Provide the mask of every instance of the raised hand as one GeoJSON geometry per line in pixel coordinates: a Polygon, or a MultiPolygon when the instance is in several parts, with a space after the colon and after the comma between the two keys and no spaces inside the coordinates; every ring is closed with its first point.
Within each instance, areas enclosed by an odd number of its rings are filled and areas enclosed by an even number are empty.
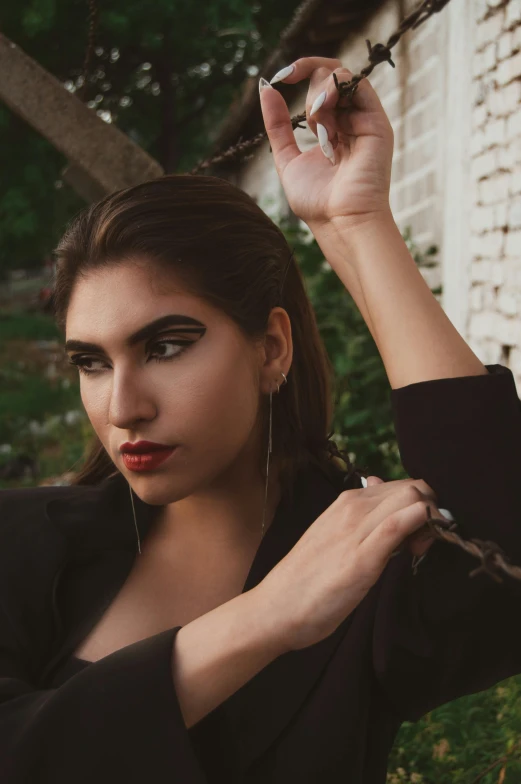
{"type": "Polygon", "coordinates": [[[271,146],[275,165],[292,211],[311,226],[339,218],[356,223],[390,211],[389,195],[394,137],[392,126],[375,91],[367,79],[362,80],[354,96],[352,110],[335,111],[340,97],[333,78],[334,72],[339,81],[349,81],[353,75],[338,59],[318,57],[306,57],[293,62],[290,74],[286,67],[277,81],[294,84],[304,79],[310,80],[306,103],[306,114],[309,127],[319,140],[314,148],[301,152],[297,145],[287,106],[280,93],[261,79],[260,92],[261,106],[266,130],[271,146]]]}

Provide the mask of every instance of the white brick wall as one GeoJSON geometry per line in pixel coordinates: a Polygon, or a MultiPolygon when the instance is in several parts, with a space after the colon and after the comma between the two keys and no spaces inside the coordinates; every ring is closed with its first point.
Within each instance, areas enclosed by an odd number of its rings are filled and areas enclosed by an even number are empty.
{"type": "Polygon", "coordinates": [[[521,391],[521,199],[519,195],[521,191],[521,1],[512,0],[506,3],[476,2],[474,9],[476,29],[475,51],[473,57],[472,126],[470,198],[472,207],[471,234],[471,266],[467,336],[471,345],[482,361],[503,363],[511,367],[521,391]]]}

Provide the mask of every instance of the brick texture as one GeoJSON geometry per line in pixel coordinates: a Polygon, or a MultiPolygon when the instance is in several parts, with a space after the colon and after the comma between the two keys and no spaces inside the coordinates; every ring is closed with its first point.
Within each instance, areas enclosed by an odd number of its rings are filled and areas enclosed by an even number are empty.
{"type": "Polygon", "coordinates": [[[472,221],[470,306],[467,338],[482,361],[491,363],[500,362],[511,367],[521,392],[521,199],[519,195],[521,188],[521,3],[517,0],[508,2],[480,4],[481,15],[477,18],[477,32],[472,74],[474,84],[472,114],[471,176],[472,221]]]}

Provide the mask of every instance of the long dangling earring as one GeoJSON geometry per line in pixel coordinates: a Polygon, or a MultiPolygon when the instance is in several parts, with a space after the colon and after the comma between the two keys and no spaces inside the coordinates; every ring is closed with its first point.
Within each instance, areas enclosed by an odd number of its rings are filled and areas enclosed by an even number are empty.
{"type": "Polygon", "coordinates": [[[136,531],[138,543],[138,550],[140,556],[141,554],[141,546],[139,534],[136,517],[133,498],[132,489],[129,482],[129,488],[132,506],[134,520],[136,531]]]}
{"type": "MultiPolygon", "coordinates": [[[[266,476],[265,495],[261,534],[261,539],[264,535],[265,531],[265,520],[267,504],[268,487],[269,477],[269,468],[270,458],[272,451],[272,391],[270,387],[270,401],[269,424],[269,431],[268,442],[267,459],[266,476]]],[[[284,379],[283,385],[287,383],[287,376],[281,371],[280,371],[284,379]]],[[[280,385],[277,383],[277,393],[280,393],[280,385]]]]}

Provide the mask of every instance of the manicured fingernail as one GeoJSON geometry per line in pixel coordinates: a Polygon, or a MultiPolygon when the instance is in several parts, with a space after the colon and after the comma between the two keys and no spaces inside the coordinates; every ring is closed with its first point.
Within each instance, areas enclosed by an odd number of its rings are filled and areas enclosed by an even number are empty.
{"type": "Polygon", "coordinates": [[[367,480],[364,476],[360,477],[362,485],[365,488],[367,488],[368,485],[367,480]]]}
{"type": "Polygon", "coordinates": [[[323,91],[315,100],[310,111],[310,116],[312,116],[324,103],[326,99],[327,95],[327,91],[323,91]]]}
{"type": "Polygon", "coordinates": [[[328,139],[328,133],[326,127],[318,123],[317,124],[317,132],[320,146],[323,153],[334,165],[335,161],[335,154],[331,143],[328,139]]]}
{"type": "Polygon", "coordinates": [[[295,65],[290,65],[278,71],[270,81],[270,85],[280,81],[284,79],[292,73],[295,69],[295,65]]]}
{"type": "Polygon", "coordinates": [[[439,507],[439,511],[443,517],[447,518],[449,521],[453,522],[454,518],[450,511],[446,509],[440,508],[439,507]]]}
{"type": "Polygon", "coordinates": [[[270,84],[266,79],[262,78],[261,78],[259,82],[259,93],[265,88],[267,87],[273,89],[270,84]]]}

